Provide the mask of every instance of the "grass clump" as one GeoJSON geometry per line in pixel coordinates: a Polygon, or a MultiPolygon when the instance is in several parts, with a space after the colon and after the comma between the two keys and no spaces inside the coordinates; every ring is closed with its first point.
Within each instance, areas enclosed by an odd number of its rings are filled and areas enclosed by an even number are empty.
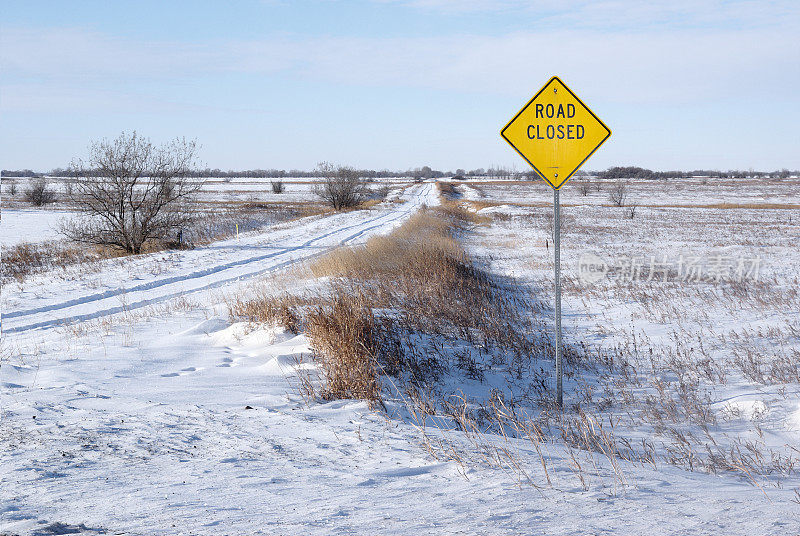
{"type": "Polygon", "coordinates": [[[300,304],[300,300],[292,296],[273,296],[263,295],[251,300],[238,299],[228,302],[228,313],[231,318],[244,319],[251,322],[281,327],[290,333],[297,334],[301,332],[301,321],[295,310],[300,304]]]}
{"type": "Polygon", "coordinates": [[[118,254],[109,248],[97,247],[74,246],[53,241],[34,243],[25,242],[9,247],[3,248],[2,257],[2,264],[0,264],[0,281],[5,282],[11,280],[21,281],[30,276],[56,268],[65,269],[71,266],[84,266],[96,260],[118,256],[118,254]]]}
{"type": "Polygon", "coordinates": [[[376,328],[376,321],[369,303],[363,296],[340,293],[336,293],[329,303],[319,305],[307,316],[306,333],[312,341],[325,376],[325,384],[320,393],[321,397],[326,400],[346,398],[352,398],[376,401],[380,399],[380,385],[378,372],[377,359],[380,343],[376,328]]]}
{"type": "MultiPolygon", "coordinates": [[[[490,353],[502,353],[504,357],[495,363],[519,376],[534,355],[549,354],[548,341],[526,337],[532,329],[528,319],[521,316],[517,294],[497,285],[486,273],[474,265],[459,242],[458,235],[467,231],[474,221],[470,213],[460,206],[449,205],[420,211],[390,235],[370,239],[365,245],[337,250],[313,263],[310,270],[317,277],[327,276],[334,279],[332,298],[326,314],[344,313],[342,302],[356,300],[353,308],[372,319],[358,326],[369,326],[369,331],[339,326],[340,330],[307,330],[313,346],[325,348],[327,354],[340,353],[344,360],[363,358],[363,367],[374,371],[363,377],[367,379],[366,392],[375,393],[373,379],[384,373],[418,386],[434,384],[446,370],[460,369],[471,379],[482,382],[490,353]],[[459,353],[446,348],[441,344],[466,347],[459,353]],[[351,334],[361,335],[359,342],[349,341],[351,334]]],[[[321,363],[329,381],[338,375],[328,358],[321,363]]],[[[328,394],[342,391],[328,388],[328,394]]]]}

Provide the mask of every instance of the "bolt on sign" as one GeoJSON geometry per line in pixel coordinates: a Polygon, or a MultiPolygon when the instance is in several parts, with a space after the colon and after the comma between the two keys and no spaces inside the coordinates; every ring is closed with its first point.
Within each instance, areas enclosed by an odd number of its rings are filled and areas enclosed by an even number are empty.
{"type": "Polygon", "coordinates": [[[611,134],[610,129],[555,75],[513,118],[501,131],[501,135],[539,175],[555,189],[559,189],[602,144],[611,134]]]}

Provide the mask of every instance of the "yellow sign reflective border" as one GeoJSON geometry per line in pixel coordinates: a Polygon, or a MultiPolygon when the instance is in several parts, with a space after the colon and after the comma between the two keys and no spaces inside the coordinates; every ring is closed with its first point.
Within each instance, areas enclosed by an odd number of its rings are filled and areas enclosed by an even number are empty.
{"type": "Polygon", "coordinates": [[[559,189],[602,144],[611,134],[610,129],[555,75],[511,120],[501,131],[501,135],[529,164],[539,175],[555,189],[559,189]]]}

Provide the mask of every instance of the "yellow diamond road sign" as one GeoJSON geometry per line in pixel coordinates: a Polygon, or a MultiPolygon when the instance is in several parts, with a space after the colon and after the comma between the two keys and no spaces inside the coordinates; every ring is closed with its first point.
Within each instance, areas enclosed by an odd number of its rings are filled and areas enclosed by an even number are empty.
{"type": "Polygon", "coordinates": [[[555,75],[514,117],[501,131],[501,135],[533,168],[537,173],[555,189],[559,189],[611,134],[610,129],[555,75]]]}

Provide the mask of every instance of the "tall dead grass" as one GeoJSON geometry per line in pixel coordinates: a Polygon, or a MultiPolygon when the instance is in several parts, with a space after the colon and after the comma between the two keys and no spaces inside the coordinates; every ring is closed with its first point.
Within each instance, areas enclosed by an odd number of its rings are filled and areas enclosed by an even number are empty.
{"type": "Polygon", "coordinates": [[[378,358],[381,342],[370,302],[363,296],[340,293],[336,293],[329,303],[319,304],[306,318],[306,333],[312,341],[325,377],[325,383],[319,395],[324,399],[355,398],[374,402],[379,400],[381,388],[379,380],[378,358]]]}
{"type": "Polygon", "coordinates": [[[316,277],[329,276],[362,280],[391,276],[407,279],[422,276],[426,279],[439,278],[447,274],[451,274],[453,265],[465,264],[465,254],[450,232],[452,224],[439,213],[429,210],[423,210],[413,216],[396,231],[387,236],[372,237],[364,246],[338,249],[311,264],[311,271],[316,277]]]}
{"type": "Polygon", "coordinates": [[[22,281],[29,276],[55,269],[65,269],[71,266],[86,265],[95,261],[120,256],[120,253],[105,247],[94,247],[78,246],[52,241],[47,242],[35,243],[24,242],[10,247],[4,247],[2,253],[2,262],[0,266],[0,281],[4,282],[11,280],[22,281]]]}
{"type": "Polygon", "coordinates": [[[304,330],[309,338],[323,372],[323,384],[315,395],[322,399],[361,398],[376,402],[382,397],[381,376],[388,375],[417,386],[433,384],[448,370],[462,371],[468,378],[481,382],[487,367],[502,366],[520,378],[535,357],[552,355],[552,343],[547,337],[530,337],[529,333],[540,331],[519,313],[522,297],[499,285],[473,263],[460,244],[458,235],[467,231],[477,221],[475,215],[456,203],[420,211],[388,236],[374,237],[362,246],[338,249],[312,263],[309,270],[316,277],[328,277],[332,283],[326,291],[304,298],[259,296],[246,301],[238,300],[228,304],[231,317],[286,326],[291,331],[304,330]],[[464,350],[452,352],[445,341],[462,346],[464,350]],[[493,348],[504,355],[491,364],[493,348]]]}
{"type": "Polygon", "coordinates": [[[474,265],[455,236],[475,221],[473,214],[461,207],[447,205],[439,208],[422,210],[389,236],[372,238],[365,246],[338,250],[311,265],[313,275],[339,278],[342,293],[356,292],[364,296],[373,308],[393,311],[383,321],[393,323],[395,331],[401,333],[419,332],[453,338],[481,345],[500,345],[515,348],[521,354],[535,351],[530,344],[512,325],[523,320],[517,310],[516,297],[499,286],[482,270],[474,265]]]}
{"type": "Polygon", "coordinates": [[[460,196],[455,183],[446,181],[437,181],[436,184],[440,195],[446,198],[453,199],[460,196]]]}
{"type": "Polygon", "coordinates": [[[303,303],[302,299],[289,295],[278,296],[262,295],[256,298],[245,300],[241,298],[227,301],[228,315],[234,319],[242,319],[256,323],[282,327],[291,333],[296,334],[300,333],[302,325],[297,310],[303,303]]]}

